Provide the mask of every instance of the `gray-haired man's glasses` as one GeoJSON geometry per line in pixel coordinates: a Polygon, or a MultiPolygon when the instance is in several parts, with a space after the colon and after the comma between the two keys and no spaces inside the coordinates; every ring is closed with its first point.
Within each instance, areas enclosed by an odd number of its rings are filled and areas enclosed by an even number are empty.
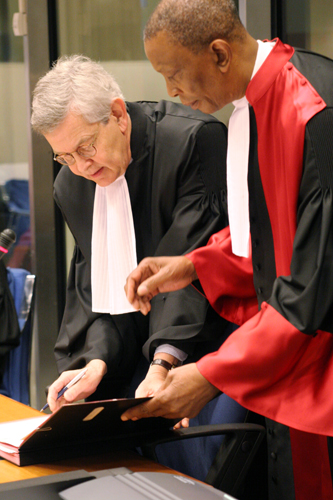
{"type": "MultiPolygon", "coordinates": [[[[97,138],[98,132],[97,131],[91,144],[79,146],[75,152],[81,157],[85,159],[92,158],[98,152],[94,144],[97,138]]],[[[53,159],[63,165],[71,166],[75,163],[75,159],[72,153],[65,153],[59,155],[55,154],[53,159]]]]}

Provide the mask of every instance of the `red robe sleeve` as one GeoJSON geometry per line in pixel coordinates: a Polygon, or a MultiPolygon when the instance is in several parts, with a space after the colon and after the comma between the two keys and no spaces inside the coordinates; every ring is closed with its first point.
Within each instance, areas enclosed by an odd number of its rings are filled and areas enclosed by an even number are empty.
{"type": "Polygon", "coordinates": [[[253,283],[253,272],[251,255],[247,258],[237,257],[232,253],[229,226],[212,236],[206,246],[198,249],[186,255],[194,264],[198,275],[200,275],[200,283],[203,288],[205,294],[215,311],[229,321],[238,325],[242,324],[248,319],[258,312],[258,303],[253,283]]]}
{"type": "Polygon", "coordinates": [[[331,396],[333,376],[333,335],[319,330],[316,336],[305,335],[296,328],[273,307],[264,302],[259,313],[252,278],[252,265],[250,259],[235,257],[231,251],[228,227],[212,237],[207,246],[198,249],[187,255],[194,265],[205,294],[217,312],[227,319],[242,325],[227,339],[217,352],[211,353],[197,362],[197,366],[200,372],[208,381],[247,408],[255,412],[279,422],[302,431],[333,436],[333,400],[331,396]]]}

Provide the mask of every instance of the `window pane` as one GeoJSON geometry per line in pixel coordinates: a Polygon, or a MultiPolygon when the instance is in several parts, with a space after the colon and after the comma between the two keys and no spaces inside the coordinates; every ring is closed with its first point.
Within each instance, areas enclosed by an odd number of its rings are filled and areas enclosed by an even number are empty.
{"type": "Polygon", "coordinates": [[[156,4],[157,0],[70,0],[58,0],[58,17],[60,50],[61,54],[82,53],[94,59],[105,61],[111,60],[120,61],[135,61],[145,59],[142,40],[142,33],[145,23],[156,4]]]}
{"type": "Polygon", "coordinates": [[[0,0],[0,108],[0,231],[6,228],[12,228],[15,232],[18,239],[4,259],[6,265],[12,267],[23,267],[31,272],[29,195],[28,190],[28,174],[27,127],[25,81],[23,57],[23,38],[14,36],[11,29],[13,13],[18,9],[18,2],[14,0],[0,0]]]}
{"type": "Polygon", "coordinates": [[[283,33],[284,31],[283,41],[293,46],[304,48],[327,56],[333,59],[333,4],[332,0],[285,0],[283,4],[284,13],[283,18],[283,33]]]}

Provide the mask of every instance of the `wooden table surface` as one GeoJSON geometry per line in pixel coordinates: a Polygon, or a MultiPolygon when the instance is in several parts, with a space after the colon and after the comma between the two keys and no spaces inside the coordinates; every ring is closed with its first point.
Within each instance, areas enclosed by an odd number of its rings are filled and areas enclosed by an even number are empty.
{"type": "MultiPolygon", "coordinates": [[[[77,470],[85,470],[89,472],[117,467],[127,467],[136,472],[141,471],[167,472],[174,473],[174,471],[156,463],[143,458],[139,455],[132,451],[124,450],[118,450],[116,451],[98,455],[83,457],[79,457],[75,459],[63,460],[52,463],[19,467],[3,459],[0,460],[0,483],[15,481],[77,470]]],[[[4,422],[14,420],[39,416],[41,415],[39,411],[1,395],[0,396],[0,422],[4,422]]]]}

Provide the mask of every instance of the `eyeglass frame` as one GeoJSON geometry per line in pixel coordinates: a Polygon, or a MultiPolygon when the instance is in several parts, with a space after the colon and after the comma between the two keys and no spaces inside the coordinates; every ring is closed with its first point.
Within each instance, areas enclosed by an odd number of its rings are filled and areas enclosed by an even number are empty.
{"type": "Polygon", "coordinates": [[[98,136],[99,130],[99,128],[98,128],[91,143],[85,146],[84,145],[80,146],[78,146],[77,150],[70,153],[54,154],[53,159],[55,161],[56,161],[62,165],[71,166],[76,162],[75,157],[74,159],[73,153],[77,153],[81,158],[87,159],[91,158],[95,156],[97,152],[97,148],[94,144],[96,141],[98,136]],[[83,147],[84,148],[93,148],[94,152],[88,156],[83,156],[85,155],[80,154],[79,149],[83,147]],[[73,161],[69,163],[66,161],[62,162],[59,158],[63,157],[68,156],[73,159],[73,161]]]}

